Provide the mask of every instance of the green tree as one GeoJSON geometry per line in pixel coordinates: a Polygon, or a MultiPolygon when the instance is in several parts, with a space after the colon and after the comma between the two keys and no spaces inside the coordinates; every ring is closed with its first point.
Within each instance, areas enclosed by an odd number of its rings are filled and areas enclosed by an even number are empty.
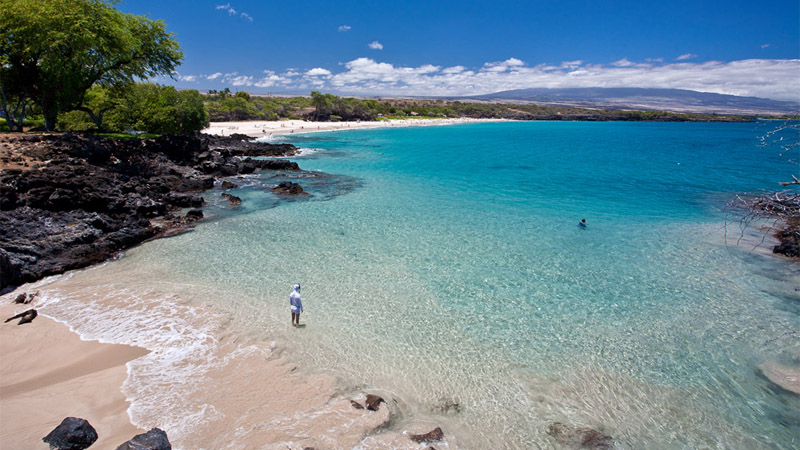
{"type": "Polygon", "coordinates": [[[92,85],[117,86],[130,83],[136,78],[144,79],[158,75],[170,75],[183,57],[177,42],[172,39],[172,33],[167,33],[163,22],[120,12],[112,7],[118,2],[110,0],[0,0],[0,89],[3,99],[33,99],[43,110],[46,130],[53,130],[59,112],[67,111],[81,105],[86,92],[92,85]]]}
{"type": "Polygon", "coordinates": [[[109,112],[108,121],[110,128],[119,131],[135,130],[158,134],[190,134],[198,132],[208,125],[208,116],[203,105],[203,96],[196,90],[185,90],[179,91],[171,86],[162,86],[150,83],[135,83],[127,90],[124,98],[115,109],[109,112]]]}
{"type": "Polygon", "coordinates": [[[75,110],[85,112],[93,123],[98,131],[105,131],[103,120],[106,113],[119,106],[123,101],[127,90],[131,87],[127,83],[126,85],[114,87],[107,87],[100,85],[96,85],[87,90],[84,96],[82,105],[75,108],[75,110]]]}

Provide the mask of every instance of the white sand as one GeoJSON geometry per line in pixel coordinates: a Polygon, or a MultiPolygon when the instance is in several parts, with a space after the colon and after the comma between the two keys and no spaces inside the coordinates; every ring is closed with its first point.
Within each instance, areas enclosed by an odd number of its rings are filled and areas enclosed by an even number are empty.
{"type": "Polygon", "coordinates": [[[211,122],[209,127],[201,131],[206,134],[223,135],[230,135],[236,133],[243,134],[253,137],[265,137],[289,134],[372,128],[430,126],[448,125],[468,123],[490,122],[503,121],[499,119],[475,119],[459,118],[457,119],[409,119],[382,121],[343,122],[312,122],[300,120],[260,121],[218,122],[211,122]]]}
{"type": "MultiPolygon", "coordinates": [[[[63,325],[39,314],[30,324],[17,325],[18,320],[0,324],[0,428],[0,445],[3,449],[46,448],[41,440],[65,418],[71,416],[87,419],[99,435],[93,448],[114,448],[143,431],[131,425],[127,412],[128,404],[120,389],[127,376],[126,363],[147,353],[144,349],[122,345],[112,345],[83,341],[63,325]]],[[[28,309],[31,305],[14,305],[9,303],[10,296],[5,296],[0,307],[0,318],[4,320],[28,309]]]]}
{"type": "MultiPolygon", "coordinates": [[[[32,324],[0,323],[0,448],[45,448],[41,439],[69,415],[86,419],[96,428],[100,439],[91,448],[115,448],[135,435],[153,427],[165,429],[175,449],[213,448],[248,449],[357,448],[415,449],[420,447],[403,433],[380,430],[391,418],[390,406],[382,404],[377,412],[353,408],[351,400],[364,404],[365,391],[345,389],[332,375],[302,373],[270,343],[229,333],[224,322],[204,328],[206,349],[195,357],[210,364],[205,368],[183,373],[180,369],[192,365],[192,349],[169,329],[177,325],[183,335],[193,328],[181,326],[197,320],[199,324],[219,321],[202,305],[189,305],[134,290],[110,291],[102,270],[88,269],[33,288],[42,292],[42,297],[59,298],[56,302],[41,301],[42,305],[15,305],[11,303],[21,290],[0,297],[0,317],[4,319],[34,306],[41,312],[32,324]],[[41,314],[68,321],[77,331],[116,341],[115,330],[122,330],[148,349],[83,341],[65,326],[41,314]],[[171,368],[158,366],[159,355],[190,355],[171,368]],[[160,399],[156,408],[131,408],[122,393],[123,383],[132,403],[160,399]],[[152,335],[163,332],[166,340],[152,335]]],[[[435,427],[431,424],[408,424],[410,432],[423,433],[435,427]]],[[[449,448],[445,441],[439,448],[449,448]]]]}

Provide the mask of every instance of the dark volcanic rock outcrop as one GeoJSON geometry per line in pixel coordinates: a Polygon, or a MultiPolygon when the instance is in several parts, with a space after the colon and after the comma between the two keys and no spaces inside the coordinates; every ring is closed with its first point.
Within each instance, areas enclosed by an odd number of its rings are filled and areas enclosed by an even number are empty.
{"type": "Polygon", "coordinates": [[[306,193],[300,185],[289,181],[285,181],[280,183],[276,186],[272,188],[272,191],[280,195],[289,196],[306,196],[311,194],[306,193]]]}
{"type": "Polygon", "coordinates": [[[42,440],[49,445],[51,449],[66,450],[82,450],[87,448],[93,444],[98,438],[96,430],[84,419],[72,417],[67,417],[42,440]]]}
{"type": "Polygon", "coordinates": [[[154,428],[146,433],[137,435],[128,441],[119,446],[116,450],[171,450],[172,448],[167,436],[166,432],[158,428],[154,428]]]}
{"type": "Polygon", "coordinates": [[[300,170],[296,163],[281,159],[257,160],[249,157],[293,155],[297,149],[287,144],[252,143],[238,138],[171,136],[145,140],[99,138],[91,135],[67,134],[0,134],[0,155],[3,160],[25,162],[14,167],[3,165],[0,171],[0,290],[51,275],[103,261],[120,251],[179,227],[185,227],[202,217],[202,213],[181,214],[180,208],[199,208],[204,200],[196,193],[212,188],[216,178],[261,170],[300,170]]]}

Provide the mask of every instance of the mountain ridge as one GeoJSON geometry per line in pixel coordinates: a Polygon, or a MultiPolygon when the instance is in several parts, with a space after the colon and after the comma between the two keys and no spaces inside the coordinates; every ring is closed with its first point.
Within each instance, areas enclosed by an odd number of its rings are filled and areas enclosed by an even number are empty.
{"type": "Polygon", "coordinates": [[[616,87],[614,88],[533,88],[510,90],[475,96],[465,97],[465,99],[487,101],[538,103],[557,105],[595,108],[661,110],[678,112],[740,114],[752,114],[785,115],[800,111],[800,102],[785,101],[754,97],[747,97],[679,89],[657,88],[634,88],[616,87]]]}

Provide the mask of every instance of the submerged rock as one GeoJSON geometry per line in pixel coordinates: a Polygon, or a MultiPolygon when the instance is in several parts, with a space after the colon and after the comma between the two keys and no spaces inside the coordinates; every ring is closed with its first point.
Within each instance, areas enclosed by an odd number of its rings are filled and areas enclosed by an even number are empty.
{"type": "Polygon", "coordinates": [[[290,195],[294,196],[299,195],[310,195],[304,191],[302,187],[298,184],[289,181],[285,181],[272,188],[273,191],[281,195],[290,195]]]}
{"type": "Polygon", "coordinates": [[[588,428],[578,428],[569,426],[559,422],[554,422],[548,427],[547,434],[555,438],[558,442],[571,448],[605,449],[609,449],[613,448],[613,439],[609,436],[603,434],[596,430],[588,428]]]}
{"type": "Polygon", "coordinates": [[[49,445],[51,450],[55,449],[62,450],[82,450],[87,448],[93,444],[98,438],[96,430],[84,419],[72,417],[67,417],[42,440],[49,445]]]}
{"type": "Polygon", "coordinates": [[[119,446],[116,450],[171,450],[172,448],[167,436],[166,432],[158,428],[154,428],[146,433],[137,435],[128,441],[119,446]]]}
{"type": "Polygon", "coordinates": [[[226,193],[222,193],[222,197],[226,199],[231,206],[237,206],[241,205],[242,201],[241,197],[236,196],[226,193]]]}

